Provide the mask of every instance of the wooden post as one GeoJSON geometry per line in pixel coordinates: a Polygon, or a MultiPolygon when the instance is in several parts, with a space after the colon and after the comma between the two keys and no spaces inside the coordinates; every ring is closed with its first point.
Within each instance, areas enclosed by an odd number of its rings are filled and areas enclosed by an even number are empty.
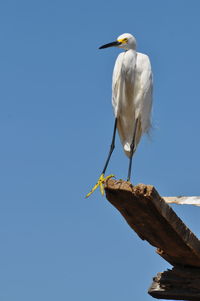
{"type": "MultiPolygon", "coordinates": [[[[109,179],[105,185],[106,196],[109,202],[119,210],[129,225],[138,235],[141,239],[146,240],[153,246],[157,248],[156,252],[171,264],[177,267],[195,267],[198,275],[200,276],[200,242],[197,238],[162,198],[153,186],[141,184],[134,186],[127,182],[120,180],[115,180],[109,179]]],[[[162,294],[162,298],[170,299],[172,295],[170,293],[168,286],[161,284],[164,278],[157,276],[154,280],[153,284],[149,292],[152,296],[157,298],[159,289],[166,292],[162,294]]],[[[184,299],[181,297],[174,300],[200,300],[200,299],[184,299]]],[[[177,274],[178,268],[176,268],[176,279],[181,274],[177,274]]],[[[200,294],[200,285],[197,294],[200,294]]],[[[173,284],[174,286],[177,282],[175,280],[173,284]]],[[[181,290],[177,286],[177,290],[181,290]]],[[[190,293],[194,295],[193,291],[190,293]]],[[[173,270],[172,274],[175,275],[173,270]]]]}
{"type": "Polygon", "coordinates": [[[151,286],[147,292],[153,297],[159,299],[185,300],[200,300],[200,269],[198,268],[179,267],[175,266],[172,270],[168,270],[162,273],[158,273],[156,277],[153,278],[153,282],[151,286]]]}

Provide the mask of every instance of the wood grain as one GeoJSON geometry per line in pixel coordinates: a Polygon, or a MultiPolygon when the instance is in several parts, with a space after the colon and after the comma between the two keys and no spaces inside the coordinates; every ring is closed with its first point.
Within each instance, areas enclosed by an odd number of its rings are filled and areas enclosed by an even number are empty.
{"type": "Polygon", "coordinates": [[[153,297],[159,299],[183,300],[200,300],[200,269],[194,268],[175,267],[171,270],[168,270],[162,273],[158,273],[156,277],[153,278],[153,282],[151,286],[147,292],[153,297]]]}
{"type": "Polygon", "coordinates": [[[152,245],[157,248],[157,253],[170,263],[173,265],[200,267],[200,242],[197,238],[176,214],[173,210],[161,197],[153,186],[141,184],[134,186],[127,182],[120,180],[109,179],[106,183],[105,186],[106,197],[111,204],[119,210],[129,225],[138,235],[142,239],[147,241],[152,245]]]}

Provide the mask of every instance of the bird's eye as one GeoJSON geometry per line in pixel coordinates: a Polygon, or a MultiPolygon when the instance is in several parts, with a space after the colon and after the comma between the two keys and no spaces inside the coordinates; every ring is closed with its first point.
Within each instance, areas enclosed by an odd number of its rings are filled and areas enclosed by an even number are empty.
{"type": "Polygon", "coordinates": [[[123,43],[127,43],[128,42],[128,38],[124,38],[123,41],[123,43]]]}

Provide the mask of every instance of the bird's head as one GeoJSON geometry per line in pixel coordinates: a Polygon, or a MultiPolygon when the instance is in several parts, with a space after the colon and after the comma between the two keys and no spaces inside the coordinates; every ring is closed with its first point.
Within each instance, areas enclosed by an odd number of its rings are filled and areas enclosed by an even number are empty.
{"type": "Polygon", "coordinates": [[[101,49],[102,49],[110,47],[114,47],[122,48],[126,50],[132,49],[135,50],[136,48],[136,40],[134,36],[128,33],[124,33],[118,37],[116,41],[106,44],[98,48],[101,49]]]}

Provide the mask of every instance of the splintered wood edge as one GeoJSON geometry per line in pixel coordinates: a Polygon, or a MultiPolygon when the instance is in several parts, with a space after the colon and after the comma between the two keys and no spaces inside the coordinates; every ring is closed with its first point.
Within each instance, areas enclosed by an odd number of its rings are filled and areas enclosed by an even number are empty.
{"type": "MultiPolygon", "coordinates": [[[[105,184],[105,190],[124,191],[130,192],[134,195],[139,197],[140,195],[150,199],[153,203],[156,208],[162,215],[171,226],[176,233],[182,238],[184,242],[199,259],[200,261],[200,242],[194,234],[184,223],[167,203],[158,193],[156,189],[151,185],[139,184],[135,186],[128,182],[122,180],[118,180],[108,179],[105,184]],[[172,213],[169,215],[169,211],[172,213]]],[[[168,255],[160,249],[157,249],[157,253],[161,256],[166,260],[170,262],[170,259],[168,259],[168,255]]]]}
{"type": "Polygon", "coordinates": [[[200,300],[200,269],[196,268],[180,267],[177,266],[172,268],[172,270],[168,270],[158,274],[153,278],[153,282],[149,288],[148,293],[153,297],[158,299],[183,300],[200,300]]]}
{"type": "Polygon", "coordinates": [[[141,194],[145,196],[146,197],[150,197],[155,189],[154,186],[151,185],[139,184],[135,186],[134,186],[130,183],[122,180],[118,180],[108,179],[105,183],[105,189],[118,190],[123,190],[128,191],[132,193],[137,195],[141,194]]]}
{"type": "MultiPolygon", "coordinates": [[[[122,180],[118,180],[108,179],[105,184],[105,188],[116,190],[120,189],[121,190],[131,191],[132,193],[136,193],[136,194],[145,192],[144,191],[144,189],[147,189],[146,193],[150,196],[154,188],[154,186],[150,185],[139,184],[135,186],[134,186],[130,183],[126,182],[122,180]]],[[[200,206],[200,196],[160,196],[166,203],[170,204],[185,205],[189,205],[200,206]]]]}

